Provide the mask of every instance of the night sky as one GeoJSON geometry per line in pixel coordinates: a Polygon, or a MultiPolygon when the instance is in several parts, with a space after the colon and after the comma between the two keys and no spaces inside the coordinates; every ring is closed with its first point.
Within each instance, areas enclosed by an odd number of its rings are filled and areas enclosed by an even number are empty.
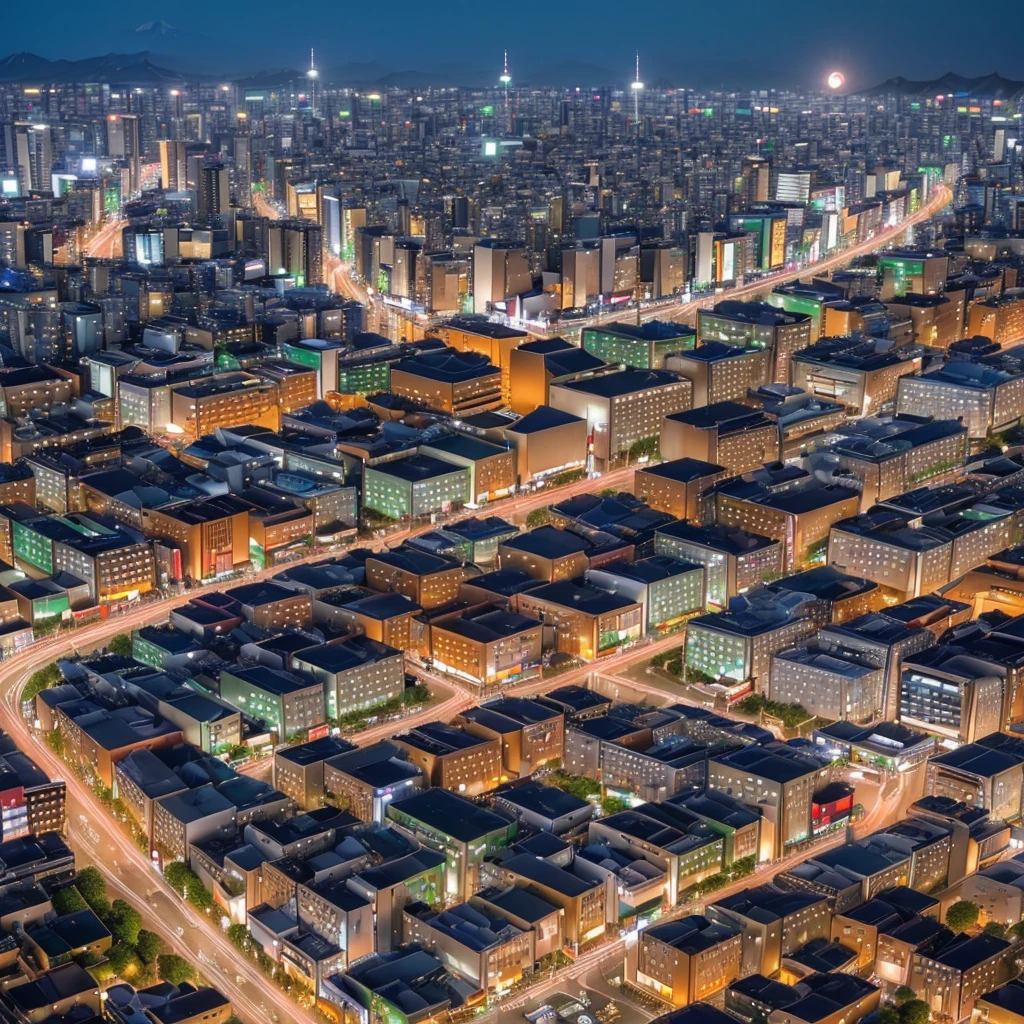
{"type": "Polygon", "coordinates": [[[344,3],[339,0],[305,0],[297,5],[268,0],[178,5],[128,4],[72,4],[66,0],[44,14],[38,5],[14,4],[5,9],[0,55],[26,50],[54,60],[148,50],[178,67],[186,65],[213,73],[307,65],[310,44],[317,47],[317,64],[326,69],[362,62],[378,62],[383,72],[417,70],[443,74],[460,85],[492,81],[499,74],[502,48],[508,47],[513,79],[538,83],[556,78],[581,78],[580,84],[609,84],[631,77],[634,49],[640,49],[643,77],[649,84],[738,87],[818,84],[832,67],[843,70],[851,86],[876,84],[887,77],[934,78],[949,70],[972,76],[996,71],[1009,78],[1024,79],[1024,4],[1017,0],[977,7],[955,0],[895,4],[892,0],[856,0],[848,5],[834,2],[736,0],[712,3],[649,0],[639,3],[605,0],[554,5],[478,0],[393,0],[381,3],[344,3]],[[133,32],[136,26],[163,18],[172,23],[171,31],[133,32]]]}

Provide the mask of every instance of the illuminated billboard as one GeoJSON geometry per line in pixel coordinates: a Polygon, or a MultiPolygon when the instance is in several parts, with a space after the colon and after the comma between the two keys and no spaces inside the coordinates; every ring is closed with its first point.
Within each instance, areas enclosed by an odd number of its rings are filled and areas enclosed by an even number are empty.
{"type": "Polygon", "coordinates": [[[769,268],[776,268],[782,266],[785,261],[786,221],[781,218],[773,218],[770,222],[770,259],[769,268]]]}

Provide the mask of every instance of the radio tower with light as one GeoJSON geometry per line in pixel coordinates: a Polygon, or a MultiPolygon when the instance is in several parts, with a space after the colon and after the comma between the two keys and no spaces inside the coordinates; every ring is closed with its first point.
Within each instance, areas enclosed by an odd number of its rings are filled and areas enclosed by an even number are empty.
{"type": "Polygon", "coordinates": [[[503,71],[499,78],[499,82],[503,85],[504,89],[506,132],[511,135],[511,120],[510,111],[509,88],[512,80],[508,68],[507,49],[504,53],[503,71]]]}
{"type": "Polygon", "coordinates": [[[636,54],[635,75],[635,80],[629,84],[634,96],[634,121],[639,122],[639,104],[640,94],[644,88],[644,85],[640,78],[639,63],[639,53],[638,50],[636,54]]]}
{"type": "Polygon", "coordinates": [[[316,117],[316,85],[319,73],[315,65],[314,49],[311,46],[310,55],[310,66],[306,74],[310,84],[310,107],[312,115],[316,117]]]}
{"type": "MultiPolygon", "coordinates": [[[[637,234],[638,246],[642,253],[645,190],[642,178],[642,132],[639,114],[640,93],[645,89],[640,77],[639,64],[639,51],[636,52],[635,77],[630,85],[634,98],[634,122],[636,127],[638,204],[637,213],[637,234]]],[[[641,288],[640,272],[638,267],[635,292],[636,320],[638,325],[642,323],[641,288]]]]}

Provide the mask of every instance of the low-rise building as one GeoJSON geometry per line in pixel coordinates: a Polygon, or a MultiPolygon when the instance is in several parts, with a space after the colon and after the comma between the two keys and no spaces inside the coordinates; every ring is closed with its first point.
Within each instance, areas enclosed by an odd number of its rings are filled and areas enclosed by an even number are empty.
{"type": "Polygon", "coordinates": [[[702,526],[685,521],[658,528],[655,540],[655,554],[671,557],[680,561],[702,565],[705,570],[705,606],[711,608],[725,608],[731,599],[762,583],[766,576],[773,578],[781,576],[784,556],[783,547],[779,541],[762,535],[720,526],[702,526]]]}
{"type": "Polygon", "coordinates": [[[324,684],[310,677],[300,677],[290,672],[274,669],[260,664],[247,667],[234,666],[222,670],[220,678],[220,696],[249,717],[261,722],[269,729],[273,730],[281,741],[289,737],[306,734],[310,729],[325,722],[324,684]]]}
{"type": "Polygon", "coordinates": [[[683,919],[653,925],[641,931],[637,943],[627,945],[625,964],[626,979],[632,984],[652,992],[655,996],[674,1007],[682,1007],[713,996],[740,977],[743,939],[739,931],[721,924],[716,924],[701,915],[692,915],[683,919]]]}
{"type": "Polygon", "coordinates": [[[382,824],[388,804],[411,795],[425,786],[422,771],[406,758],[404,750],[395,743],[384,740],[366,747],[353,749],[333,756],[324,765],[324,796],[327,803],[345,809],[363,821],[382,824]]]}
{"type": "Polygon", "coordinates": [[[490,606],[472,611],[460,611],[432,621],[428,627],[430,656],[434,667],[484,686],[513,681],[540,664],[542,653],[542,625],[540,620],[490,606]]]}
{"type": "Polygon", "coordinates": [[[518,822],[480,807],[455,793],[435,787],[391,803],[386,807],[386,820],[400,827],[425,846],[446,856],[444,893],[447,898],[467,899],[480,889],[480,871],[485,858],[509,846],[518,832],[518,822]]]}
{"type": "Polygon", "coordinates": [[[749,888],[709,903],[706,912],[709,919],[739,929],[743,937],[742,975],[759,974],[770,976],[780,970],[782,958],[817,938],[829,939],[832,914],[829,899],[817,894],[786,891],[771,883],[749,888]]]}
{"type": "Polygon", "coordinates": [[[777,425],[761,411],[732,399],[699,404],[691,410],[667,415],[661,429],[661,455],[668,460],[690,458],[722,467],[730,474],[741,474],[778,460],[780,454],[777,425]]]}
{"type": "Polygon", "coordinates": [[[363,506],[391,518],[400,520],[449,511],[462,506],[471,500],[470,469],[464,465],[423,454],[410,454],[403,457],[365,466],[363,472],[363,506]]]}
{"type": "Polygon", "coordinates": [[[322,685],[327,717],[333,719],[378,705],[402,696],[405,686],[404,655],[402,651],[364,636],[353,636],[342,641],[304,649],[291,656],[290,663],[293,670],[311,677],[322,685]]]}
{"type": "Polygon", "coordinates": [[[589,433],[593,439],[593,456],[600,466],[606,466],[626,455],[635,443],[659,438],[662,432],[662,422],[666,416],[691,408],[693,404],[693,388],[690,382],[673,373],[660,370],[624,370],[619,372],[550,387],[550,403],[553,407],[585,419],[589,433]]]}
{"type": "Polygon", "coordinates": [[[513,601],[520,613],[540,620],[545,626],[545,647],[570,654],[591,661],[641,637],[643,624],[643,611],[641,603],[591,585],[579,579],[556,582],[517,594],[513,601]]]}
{"type": "Polygon", "coordinates": [[[664,555],[655,555],[648,558],[632,562],[621,560],[588,570],[585,574],[587,581],[603,589],[620,592],[640,602],[643,609],[643,632],[648,633],[675,626],[701,611],[705,605],[704,565],[680,561],[664,555]]]}
{"type": "Polygon", "coordinates": [[[516,697],[505,697],[462,712],[456,720],[468,733],[489,739],[496,738],[501,743],[503,768],[511,775],[525,777],[552,761],[561,761],[564,756],[564,716],[540,701],[516,697]]]}
{"type": "Polygon", "coordinates": [[[528,930],[520,928],[507,919],[488,913],[481,904],[461,903],[447,909],[438,911],[421,902],[406,907],[403,912],[403,934],[406,942],[417,943],[434,953],[448,970],[462,978],[478,991],[502,993],[533,972],[532,937],[528,930]]]}
{"type": "Polygon", "coordinates": [[[394,742],[406,751],[410,762],[421,769],[428,784],[454,792],[474,796],[493,788],[501,782],[503,773],[500,741],[495,737],[484,737],[473,735],[440,722],[431,722],[394,736],[394,742]]]}
{"type": "Polygon", "coordinates": [[[823,771],[819,762],[790,748],[772,750],[751,746],[729,752],[710,755],[708,761],[708,787],[723,792],[762,814],[761,843],[758,860],[772,859],[782,855],[789,847],[807,840],[813,835],[812,818],[813,797],[821,782],[823,771]]]}
{"type": "Polygon", "coordinates": [[[328,736],[275,751],[273,765],[273,785],[292,798],[300,809],[309,811],[323,806],[325,801],[325,788],[324,783],[325,763],[330,759],[354,749],[353,745],[342,739],[328,736]]]}

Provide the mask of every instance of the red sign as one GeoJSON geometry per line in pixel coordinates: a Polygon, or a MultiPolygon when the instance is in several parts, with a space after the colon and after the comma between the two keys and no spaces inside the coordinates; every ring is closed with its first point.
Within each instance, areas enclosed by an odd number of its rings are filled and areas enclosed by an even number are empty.
{"type": "Polygon", "coordinates": [[[311,741],[327,737],[330,731],[330,728],[327,722],[309,729],[308,734],[308,740],[311,741]]]}

